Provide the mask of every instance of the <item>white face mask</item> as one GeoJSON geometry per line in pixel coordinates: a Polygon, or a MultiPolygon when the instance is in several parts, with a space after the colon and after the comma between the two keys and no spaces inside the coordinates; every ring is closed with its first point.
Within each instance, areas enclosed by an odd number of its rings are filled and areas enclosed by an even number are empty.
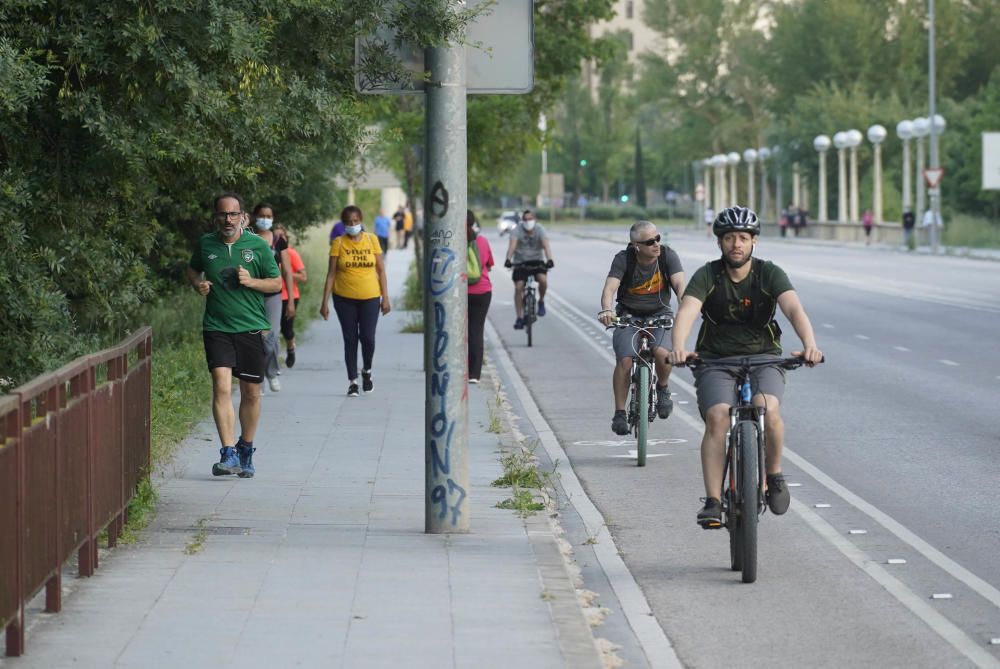
{"type": "Polygon", "coordinates": [[[345,226],[345,233],[351,236],[356,236],[362,231],[362,227],[361,223],[356,225],[349,225],[345,226]]]}
{"type": "Polygon", "coordinates": [[[258,229],[263,231],[270,230],[273,224],[273,219],[267,218],[259,218],[255,220],[255,224],[258,229]]]}
{"type": "Polygon", "coordinates": [[[532,220],[527,220],[523,221],[524,228],[529,231],[531,231],[535,226],[535,220],[531,219],[532,220]]]}

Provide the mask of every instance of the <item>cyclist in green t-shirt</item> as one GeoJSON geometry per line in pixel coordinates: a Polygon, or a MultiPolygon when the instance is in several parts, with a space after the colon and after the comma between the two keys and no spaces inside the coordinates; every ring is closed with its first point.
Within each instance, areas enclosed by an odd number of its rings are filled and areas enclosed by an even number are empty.
{"type": "Polygon", "coordinates": [[[265,359],[262,333],[271,327],[264,305],[264,294],[281,292],[282,283],[273,252],[265,241],[243,229],[247,217],[240,196],[225,192],[215,199],[213,219],[218,231],[200,237],[190,260],[186,275],[196,291],[207,298],[203,321],[203,336],[207,362],[213,379],[213,414],[222,445],[220,462],[213,464],[213,475],[236,474],[244,478],[252,477],[255,471],[252,461],[253,441],[260,413],[260,385],[264,376],[265,359]],[[234,376],[240,380],[240,409],[241,437],[235,440],[235,417],[231,396],[232,380],[234,376]]]}
{"type": "MultiPolygon", "coordinates": [[[[695,348],[697,356],[716,359],[733,358],[735,363],[742,359],[777,359],[781,356],[780,329],[774,318],[776,308],[780,308],[801,340],[802,349],[791,354],[803,357],[810,367],[822,360],[810,321],[785,272],[778,265],[752,257],[761,226],[756,214],[748,208],[737,206],[720,211],[712,226],[723,256],[697,269],[688,283],[674,322],[670,360],[673,365],[685,362],[694,355],[685,349],[685,342],[699,314],[703,317],[695,348]]],[[[698,523],[706,529],[721,527],[721,503],[718,496],[722,487],[726,436],[729,426],[729,409],[734,400],[734,380],[724,369],[713,367],[699,369],[695,374],[698,405],[706,426],[701,445],[701,456],[706,497],[704,507],[698,512],[698,523]]],[[[767,503],[775,515],[786,513],[790,497],[781,469],[784,429],[780,408],[785,382],[783,369],[765,366],[755,370],[751,378],[755,405],[765,407],[767,503]]]]}

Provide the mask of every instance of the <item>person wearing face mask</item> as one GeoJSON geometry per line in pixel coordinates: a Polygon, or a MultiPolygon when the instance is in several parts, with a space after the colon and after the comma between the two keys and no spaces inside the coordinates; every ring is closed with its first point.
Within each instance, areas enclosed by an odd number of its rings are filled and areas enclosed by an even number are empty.
{"type": "Polygon", "coordinates": [[[513,268],[513,279],[515,286],[515,305],[516,317],[514,329],[523,329],[523,302],[525,281],[529,275],[533,275],[538,284],[538,292],[537,315],[542,318],[546,313],[544,300],[547,288],[547,272],[554,267],[554,263],[547,233],[542,225],[537,223],[534,213],[529,210],[524,210],[520,224],[510,234],[510,240],[504,264],[505,268],[513,268]]]}
{"type": "Polygon", "coordinates": [[[324,321],[329,319],[329,305],[331,296],[342,329],[349,385],[347,393],[348,397],[357,397],[359,393],[357,360],[359,342],[362,352],[361,388],[366,394],[374,391],[374,383],[372,373],[376,329],[379,313],[384,315],[390,312],[389,294],[381,245],[375,235],[364,231],[361,210],[352,204],[341,212],[341,220],[345,225],[345,234],[334,239],[330,248],[330,257],[320,313],[324,321]]]}
{"type": "Polygon", "coordinates": [[[470,272],[468,290],[468,366],[469,384],[479,384],[484,355],[484,326],[491,300],[492,286],[489,277],[489,271],[495,264],[489,244],[484,235],[479,235],[479,224],[473,212],[467,210],[467,238],[470,245],[476,244],[474,251],[478,251],[478,260],[480,275],[478,279],[474,279],[470,272]]]}
{"type": "MultiPolygon", "coordinates": [[[[257,235],[267,243],[271,249],[284,281],[290,286],[293,281],[293,274],[287,240],[282,236],[275,235],[273,230],[274,218],[273,207],[264,201],[256,205],[253,211],[254,225],[257,235]]],[[[266,356],[266,375],[271,392],[280,392],[281,386],[278,376],[280,372],[279,359],[280,347],[278,334],[281,328],[282,308],[281,290],[279,285],[279,290],[265,297],[265,304],[270,324],[270,328],[265,336],[266,356]]],[[[290,318],[295,316],[295,304],[291,302],[285,312],[290,318]]]]}
{"type": "Polygon", "coordinates": [[[213,219],[218,230],[200,237],[189,262],[187,277],[194,289],[206,299],[203,323],[203,336],[207,362],[213,381],[213,414],[221,442],[221,460],[213,465],[213,474],[217,476],[235,474],[243,478],[253,477],[255,470],[252,460],[254,439],[260,414],[260,386],[265,374],[265,352],[262,333],[270,326],[263,301],[265,294],[280,293],[281,281],[278,266],[267,243],[243,228],[245,216],[242,199],[234,193],[224,193],[215,198],[213,219]],[[235,376],[240,381],[239,417],[241,434],[236,440],[236,418],[232,402],[232,380],[235,376]]]}

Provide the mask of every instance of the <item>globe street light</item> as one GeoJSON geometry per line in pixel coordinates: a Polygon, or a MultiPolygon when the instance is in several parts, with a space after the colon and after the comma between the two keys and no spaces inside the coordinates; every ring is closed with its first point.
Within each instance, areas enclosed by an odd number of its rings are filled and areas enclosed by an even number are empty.
{"type": "Polygon", "coordinates": [[[903,145],[903,158],[902,205],[903,211],[912,210],[911,187],[911,167],[910,140],[914,137],[913,122],[909,120],[903,120],[898,123],[896,127],[896,132],[903,145]]]}
{"type": "Polygon", "coordinates": [[[737,166],[740,161],[740,155],[735,152],[729,152],[726,157],[730,170],[730,175],[729,206],[734,206],[738,204],[738,179],[737,166]]]}
{"type": "Polygon", "coordinates": [[[769,147],[760,147],[757,151],[757,157],[761,165],[761,185],[760,189],[761,193],[761,201],[759,213],[761,217],[765,217],[768,206],[767,171],[767,160],[772,156],[769,147]]]}
{"type": "Polygon", "coordinates": [[[814,148],[819,154],[819,209],[818,211],[819,221],[825,222],[828,220],[827,197],[827,187],[826,158],[827,152],[831,145],[831,141],[829,137],[825,135],[819,135],[814,138],[813,143],[814,148]]]}
{"type": "Polygon", "coordinates": [[[873,144],[874,159],[873,178],[873,210],[874,222],[878,224],[882,223],[883,210],[882,195],[882,174],[881,145],[887,136],[887,131],[882,125],[874,124],[868,128],[867,133],[868,140],[873,144]]]}
{"type": "MultiPolygon", "coordinates": [[[[938,148],[938,137],[944,130],[946,126],[945,118],[938,114],[933,114],[930,121],[930,168],[939,168],[940,164],[938,148]]],[[[938,228],[938,224],[942,220],[940,214],[940,183],[933,188],[929,190],[930,200],[930,207],[933,212],[933,218],[934,224],[930,229],[931,244],[933,252],[937,253],[941,232],[938,228]]],[[[931,108],[932,113],[934,108],[932,103],[931,108]]]]}
{"type": "Polygon", "coordinates": [[[923,175],[926,167],[925,160],[925,154],[923,138],[927,137],[930,132],[930,121],[926,118],[918,118],[913,120],[913,133],[916,140],[916,149],[916,209],[918,220],[923,216],[926,208],[926,189],[923,175]]]}
{"type": "Polygon", "coordinates": [[[841,131],[836,133],[833,138],[833,143],[838,152],[838,221],[842,223],[846,223],[848,219],[847,205],[848,201],[847,185],[846,162],[845,150],[848,146],[848,138],[845,132],[841,131]]]}
{"type": "Polygon", "coordinates": [[[725,183],[725,168],[727,160],[725,156],[721,154],[716,154],[712,159],[712,163],[715,170],[715,180],[716,184],[715,193],[715,209],[716,213],[725,208],[723,203],[725,199],[726,184],[725,183]]]}
{"type": "Polygon", "coordinates": [[[747,179],[748,195],[748,200],[747,205],[751,210],[755,210],[755,181],[754,164],[757,159],[757,151],[752,148],[748,148],[743,153],[743,158],[747,165],[748,181],[747,179]]]}
{"type": "Polygon", "coordinates": [[[846,132],[851,152],[850,157],[850,178],[851,182],[850,193],[850,211],[851,221],[857,222],[860,218],[859,213],[858,180],[858,172],[857,149],[863,140],[863,136],[859,130],[851,129],[846,132]]]}

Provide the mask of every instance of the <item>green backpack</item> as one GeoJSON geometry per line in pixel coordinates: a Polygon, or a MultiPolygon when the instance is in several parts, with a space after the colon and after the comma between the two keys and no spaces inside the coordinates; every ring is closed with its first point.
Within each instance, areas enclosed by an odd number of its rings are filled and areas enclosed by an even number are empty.
{"type": "Polygon", "coordinates": [[[468,286],[476,285],[481,279],[482,275],[482,269],[479,248],[474,238],[468,242],[467,261],[467,268],[468,286]]]}

